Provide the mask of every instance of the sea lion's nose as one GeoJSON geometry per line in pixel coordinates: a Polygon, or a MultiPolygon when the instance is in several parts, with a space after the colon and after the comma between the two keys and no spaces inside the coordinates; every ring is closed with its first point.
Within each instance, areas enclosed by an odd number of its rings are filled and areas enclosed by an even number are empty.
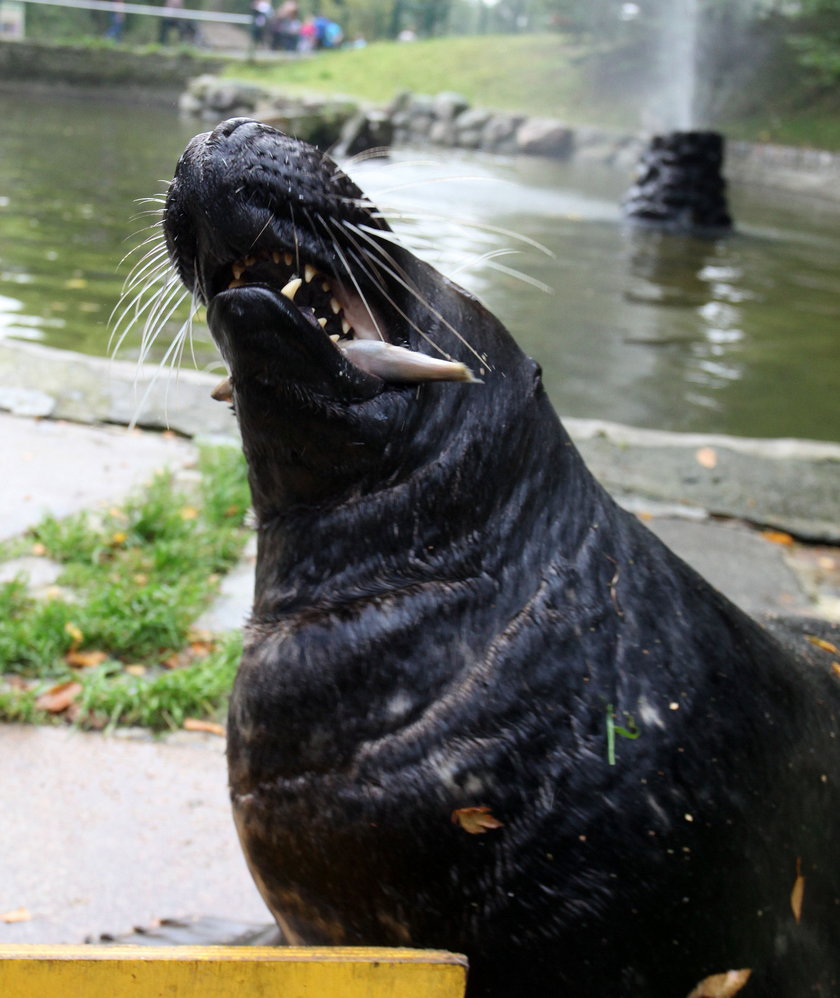
{"type": "Polygon", "coordinates": [[[210,134],[211,139],[221,139],[228,138],[236,130],[244,125],[250,125],[255,126],[260,123],[246,117],[234,117],[226,120],[219,124],[210,134]]]}

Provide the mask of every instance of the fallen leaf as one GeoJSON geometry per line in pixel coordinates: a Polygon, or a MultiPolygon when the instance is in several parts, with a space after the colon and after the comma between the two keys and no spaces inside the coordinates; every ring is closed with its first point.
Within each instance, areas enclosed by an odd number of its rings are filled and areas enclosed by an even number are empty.
{"type": "Polygon", "coordinates": [[[65,660],[70,667],[85,668],[89,668],[94,667],[100,664],[108,658],[108,654],[103,651],[89,651],[85,652],[77,651],[70,651],[65,656],[65,660]]]}
{"type": "Polygon", "coordinates": [[[203,732],[224,737],[226,733],[224,726],[218,723],[192,718],[186,718],[183,723],[183,729],[196,732],[203,732]]]}
{"type": "Polygon", "coordinates": [[[767,541],[784,546],[792,546],[795,542],[793,536],[781,530],[768,529],[761,532],[761,536],[767,541]]]}
{"type": "Polygon", "coordinates": [[[60,683],[41,694],[35,701],[36,708],[55,714],[61,713],[69,708],[73,703],[75,699],[82,691],[82,686],[77,682],[71,680],[60,683]]]}
{"type": "Polygon", "coordinates": [[[47,551],[46,547],[43,543],[37,542],[32,545],[31,552],[32,555],[38,557],[42,557],[46,555],[47,551]]]}
{"type": "Polygon", "coordinates": [[[840,677],[840,662],[833,661],[832,664],[832,670],[836,676],[840,677]]]}
{"type": "Polygon", "coordinates": [[[6,924],[10,924],[24,922],[31,920],[32,916],[30,912],[24,907],[19,908],[0,915],[0,921],[6,924]]]}
{"type": "Polygon", "coordinates": [[[189,643],[189,648],[191,655],[196,658],[202,658],[208,656],[214,649],[215,645],[215,641],[196,640],[189,643]]]}
{"type": "Polygon", "coordinates": [[[120,546],[124,544],[127,538],[127,535],[125,531],[116,531],[112,536],[110,542],[111,546],[120,546]]]}
{"type": "Polygon", "coordinates": [[[707,469],[712,469],[716,467],[717,463],[717,454],[715,449],[711,447],[700,447],[695,453],[695,459],[701,466],[707,469]]]}
{"type": "Polygon", "coordinates": [[[833,654],[840,654],[840,649],[834,644],[822,638],[812,635],[806,635],[806,639],[812,644],[820,649],[833,654]]]}
{"type": "Polygon", "coordinates": [[[699,983],[686,998],[731,998],[739,992],[747,982],[751,974],[751,969],[742,969],[709,976],[699,983]]]}
{"type": "Polygon", "coordinates": [[[147,667],[145,665],[139,663],[125,664],[124,671],[132,676],[139,677],[145,675],[147,671],[147,667]]]}
{"type": "Polygon", "coordinates": [[[69,635],[71,639],[71,651],[74,651],[81,644],[84,639],[83,633],[76,624],[70,621],[67,621],[64,626],[65,633],[69,635]]]}
{"type": "Polygon", "coordinates": [[[213,632],[209,629],[197,628],[190,628],[187,634],[187,641],[190,643],[201,642],[205,642],[209,643],[215,640],[213,632]]]}
{"type": "Polygon", "coordinates": [[[451,815],[451,822],[460,825],[463,830],[470,834],[483,834],[490,830],[494,830],[503,827],[503,823],[493,816],[489,807],[485,806],[475,806],[462,808],[454,810],[451,815]]]}
{"type": "Polygon", "coordinates": [[[198,508],[191,506],[185,506],[180,511],[181,518],[186,521],[196,519],[198,516],[198,508]]]}
{"type": "Polygon", "coordinates": [[[797,857],[796,866],[796,876],[790,897],[791,908],[796,922],[800,923],[804,895],[805,879],[801,872],[801,860],[797,857]]]}

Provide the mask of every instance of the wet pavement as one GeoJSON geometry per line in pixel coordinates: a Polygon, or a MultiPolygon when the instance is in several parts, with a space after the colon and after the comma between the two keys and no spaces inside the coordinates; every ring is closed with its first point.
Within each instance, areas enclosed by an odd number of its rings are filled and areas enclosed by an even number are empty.
{"type": "MultiPolygon", "coordinates": [[[[105,933],[121,934],[159,919],[197,913],[247,923],[264,923],[269,919],[241,858],[228,808],[222,737],[184,732],[156,740],[143,733],[87,734],[70,729],[0,725],[0,942],[76,942],[105,933]]],[[[749,612],[815,616],[840,622],[840,517],[840,445],[790,441],[749,441],[656,433],[569,419],[566,424],[597,476],[674,549],[749,612]]],[[[194,442],[177,436],[0,413],[0,537],[18,535],[47,512],[57,515],[114,504],[161,468],[188,469],[197,457],[194,442]]],[[[249,609],[253,571],[253,549],[226,581],[216,606],[201,619],[202,625],[220,631],[241,625],[249,609]]],[[[204,399],[214,380],[210,378],[190,385],[204,399]]],[[[218,410],[208,403],[214,434],[219,428],[218,410]]]]}

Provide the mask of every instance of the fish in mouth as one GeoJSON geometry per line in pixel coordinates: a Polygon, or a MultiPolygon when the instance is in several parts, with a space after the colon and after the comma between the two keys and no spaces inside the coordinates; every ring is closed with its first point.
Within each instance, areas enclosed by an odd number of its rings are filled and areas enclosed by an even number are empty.
{"type": "Polygon", "coordinates": [[[322,153],[258,122],[235,118],[192,140],[179,163],[166,200],[163,225],[169,256],[183,283],[207,305],[208,324],[231,374],[219,395],[231,398],[242,435],[257,522],[258,558],[253,612],[231,701],[228,736],[229,778],[235,821],[255,881],[289,942],[422,946],[460,950],[470,957],[469,995],[487,998],[558,992],[576,998],[683,998],[706,976],[738,970],[753,998],[837,993],[840,963],[834,928],[840,904],[840,746],[837,692],[828,662],[784,646],[726,600],[609,498],[589,474],[545,396],[538,366],[478,301],[406,251],[362,192],[322,153]],[[807,898],[794,918],[789,897],[799,870],[807,898]]]}

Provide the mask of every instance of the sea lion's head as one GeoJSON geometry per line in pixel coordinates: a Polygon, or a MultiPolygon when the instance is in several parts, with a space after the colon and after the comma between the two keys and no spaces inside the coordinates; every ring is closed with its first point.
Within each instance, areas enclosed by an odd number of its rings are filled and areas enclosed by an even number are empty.
{"type": "Polygon", "coordinates": [[[497,425],[516,421],[503,410],[536,389],[539,368],[522,355],[502,325],[474,298],[412,255],[396,238],[377,209],[329,157],[267,125],[236,117],[193,139],[180,159],[166,199],[163,225],[169,256],[183,282],[207,308],[208,325],[230,371],[229,392],[240,424],[258,515],[264,518],[292,503],[329,501],[399,481],[438,456],[455,428],[462,440],[482,435],[482,417],[492,405],[497,425]]]}

